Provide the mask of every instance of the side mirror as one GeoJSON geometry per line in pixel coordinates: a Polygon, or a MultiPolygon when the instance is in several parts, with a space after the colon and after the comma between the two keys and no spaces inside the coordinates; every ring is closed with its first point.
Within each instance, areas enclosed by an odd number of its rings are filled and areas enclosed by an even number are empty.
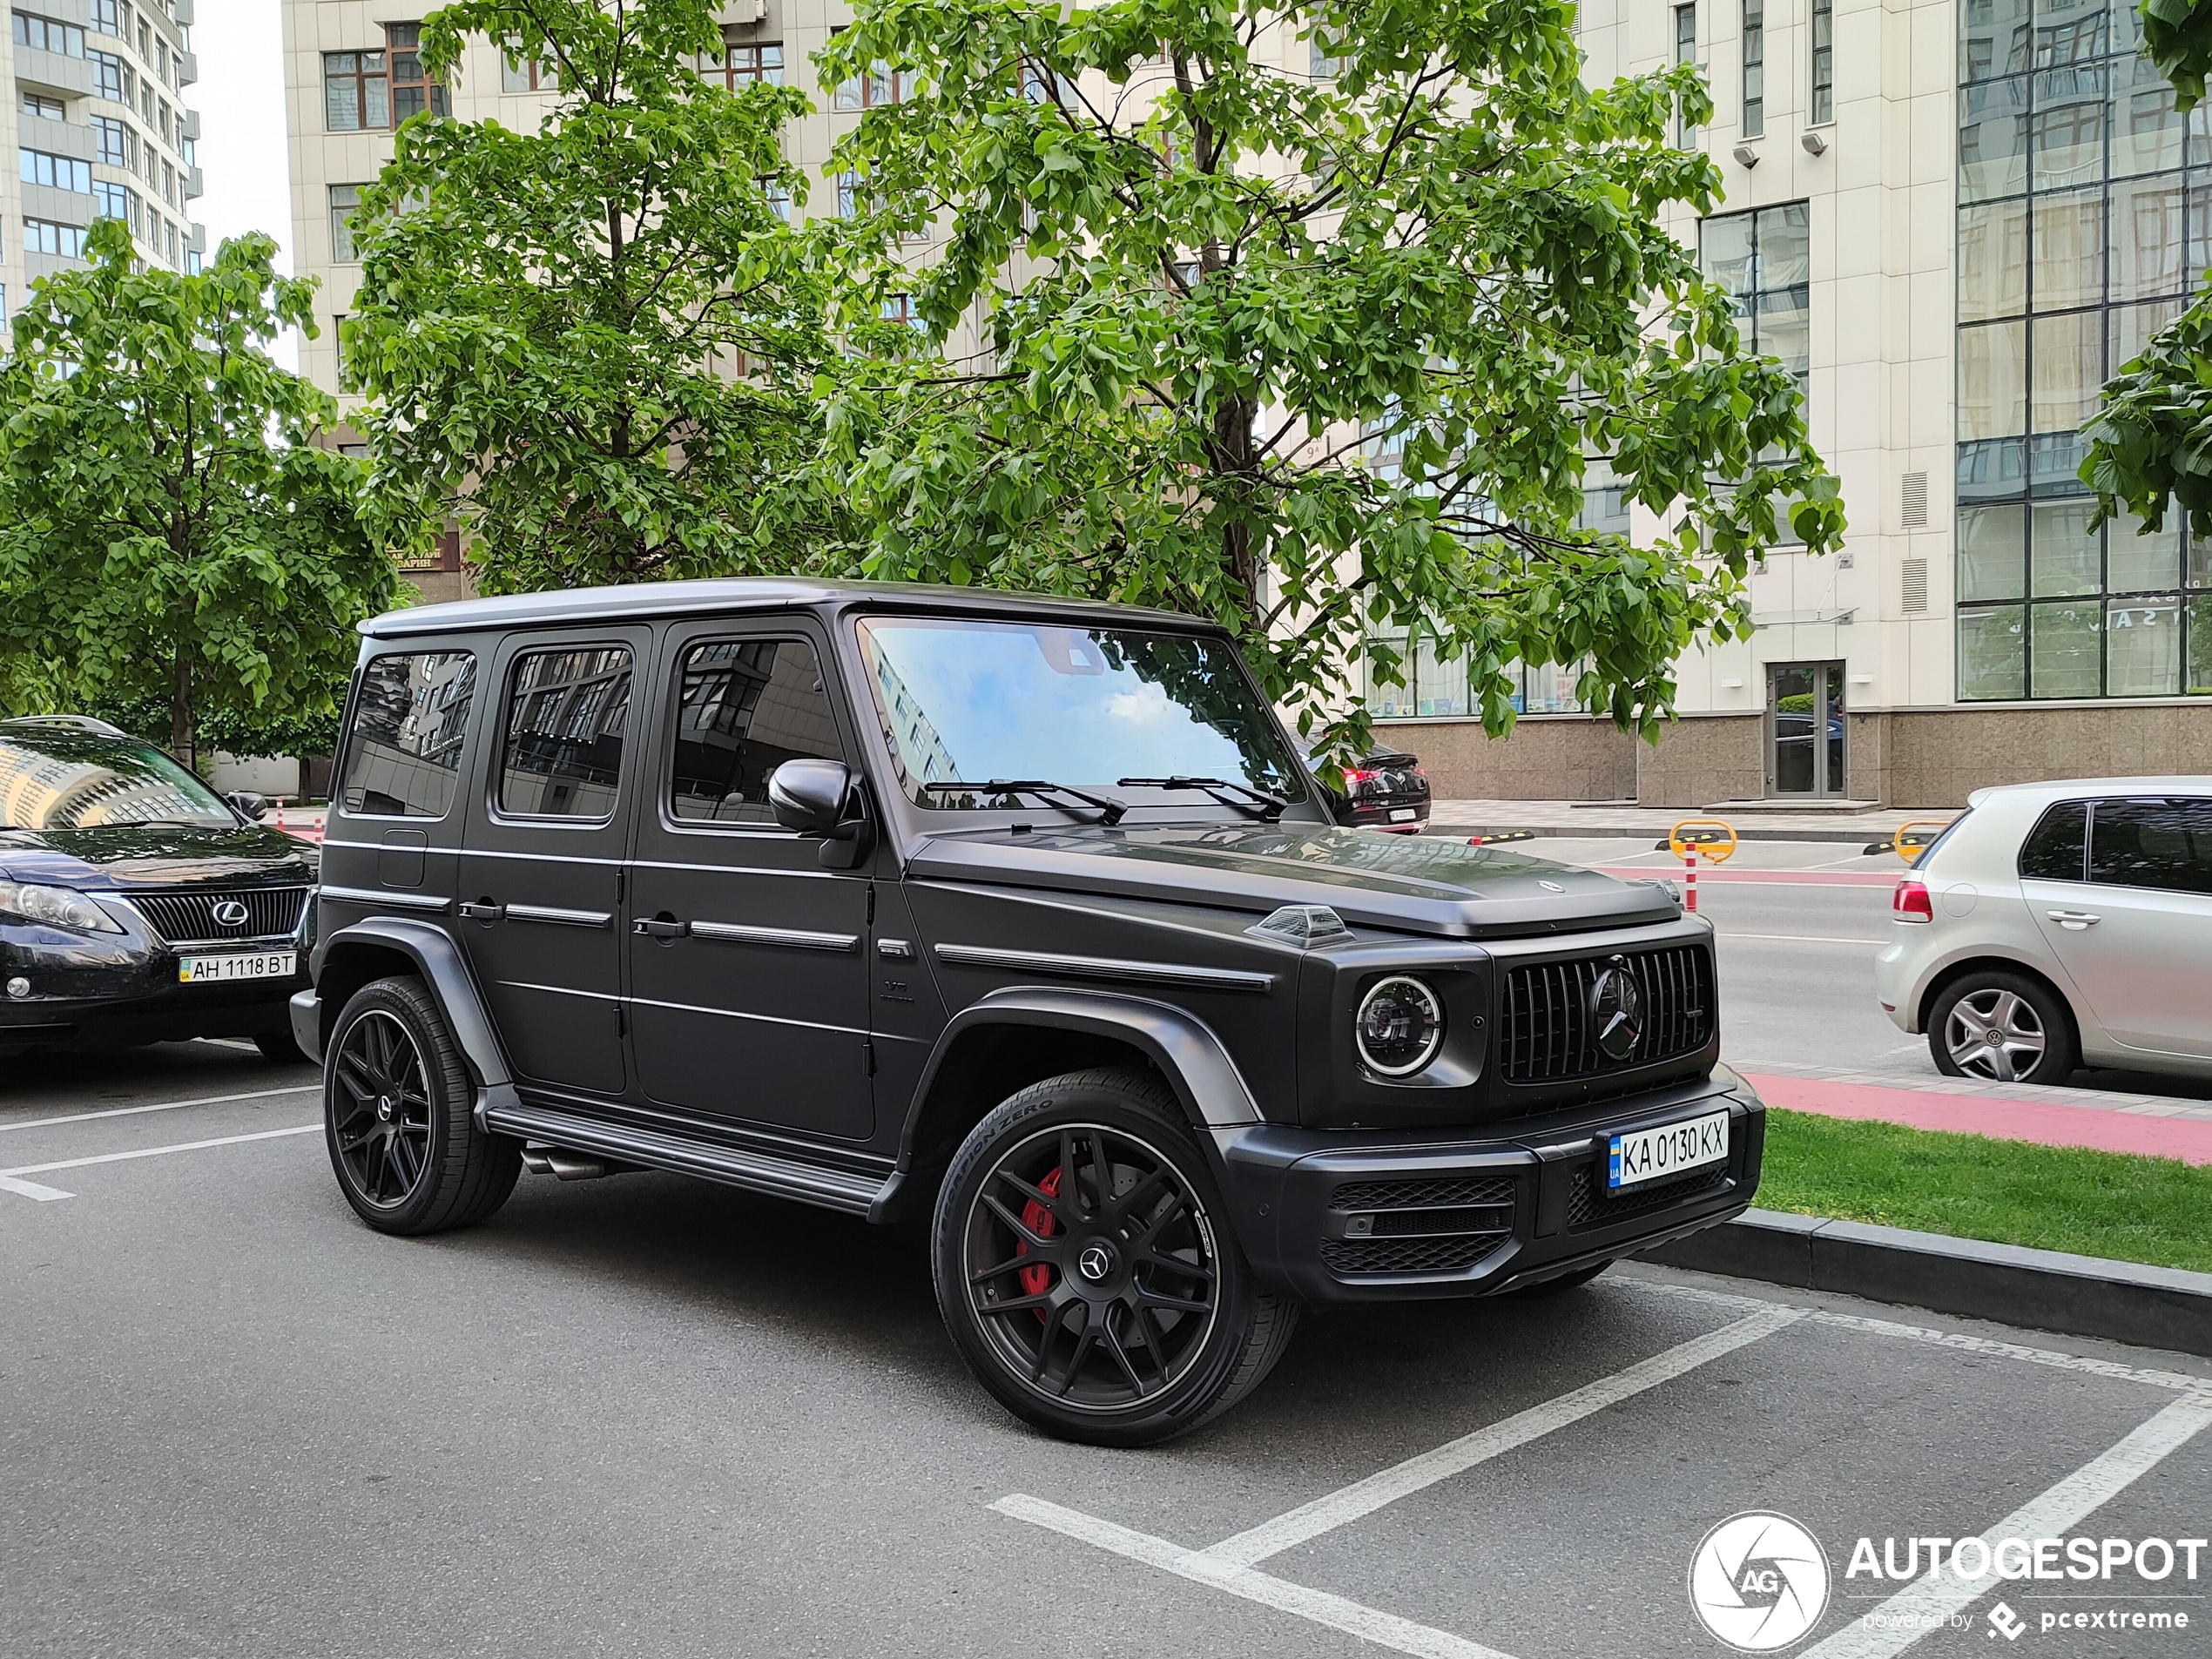
{"type": "Polygon", "coordinates": [[[779,826],[803,835],[831,835],[844,820],[853,784],[851,771],[843,762],[819,759],[799,759],[785,762],[777,768],[768,781],[768,797],[779,826]]]}
{"type": "Polygon", "coordinates": [[[260,822],[269,812],[268,803],[263,796],[248,792],[232,792],[222,796],[225,801],[250,821],[260,822]]]}

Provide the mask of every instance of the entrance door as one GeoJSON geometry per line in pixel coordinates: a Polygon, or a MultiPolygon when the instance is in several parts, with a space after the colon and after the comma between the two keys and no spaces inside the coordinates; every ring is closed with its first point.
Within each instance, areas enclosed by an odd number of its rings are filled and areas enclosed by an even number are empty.
{"type": "Polygon", "coordinates": [[[1845,738],[1844,720],[1844,665],[1841,663],[1770,664],[1769,671],[1767,791],[1770,795],[1838,799],[1845,796],[1845,738]]]}

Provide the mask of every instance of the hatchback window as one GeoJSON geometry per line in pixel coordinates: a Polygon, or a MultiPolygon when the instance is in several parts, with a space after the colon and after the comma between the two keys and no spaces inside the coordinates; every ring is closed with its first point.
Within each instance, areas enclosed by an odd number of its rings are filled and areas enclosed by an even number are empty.
{"type": "Polygon", "coordinates": [[[804,639],[752,639],[705,642],[686,651],[680,670],[680,697],[671,777],[670,812],[680,820],[772,824],[775,817],[767,799],[767,779],[782,762],[796,758],[845,759],[814,649],[804,639]]]}
{"type": "Polygon", "coordinates": [[[148,743],[89,733],[53,731],[30,736],[0,737],[0,828],[28,830],[86,830],[153,824],[180,824],[196,827],[235,828],[239,820],[206,785],[171,757],[148,743]]]}
{"type": "Polygon", "coordinates": [[[347,739],[338,798],[344,813],[355,815],[442,818],[451,806],[474,689],[475,658],[465,652],[387,654],[371,660],[363,669],[347,739]]]}
{"type": "Polygon", "coordinates": [[[516,657],[510,671],[497,799],[500,811],[509,814],[605,820],[613,813],[621,767],[631,685],[631,651],[625,646],[536,651],[516,657]]]}
{"type": "Polygon", "coordinates": [[[2095,804],[2090,841],[2089,880],[2099,883],[2187,892],[2212,893],[2212,799],[2101,799],[2095,804]]]}
{"type": "Polygon", "coordinates": [[[2087,819],[2087,802],[2078,800],[2058,803],[2049,807],[2022,845],[2018,870],[2023,879],[2079,881],[2084,879],[2085,845],[2087,819]]]}

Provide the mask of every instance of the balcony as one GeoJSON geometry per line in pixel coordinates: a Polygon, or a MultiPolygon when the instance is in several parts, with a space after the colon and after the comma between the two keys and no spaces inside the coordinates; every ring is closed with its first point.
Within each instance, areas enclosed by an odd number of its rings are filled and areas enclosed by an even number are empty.
{"type": "Polygon", "coordinates": [[[176,83],[179,88],[194,84],[199,78],[197,54],[192,51],[185,51],[175,55],[176,83]]]}

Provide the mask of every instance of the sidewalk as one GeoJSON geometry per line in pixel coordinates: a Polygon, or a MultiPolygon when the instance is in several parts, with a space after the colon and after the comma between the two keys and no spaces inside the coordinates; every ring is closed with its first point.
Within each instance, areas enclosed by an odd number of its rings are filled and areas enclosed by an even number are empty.
{"type": "Polygon", "coordinates": [[[1959,808],[1845,810],[1776,809],[1764,802],[1730,803],[1710,809],[1647,809],[1631,802],[1609,803],[1533,800],[1440,799],[1433,800],[1427,833],[1466,834],[1527,830],[1539,835],[1584,837],[1629,836],[1661,838],[1685,817],[1719,818],[1730,823],[1743,840],[1853,842],[1860,844],[1885,838],[1905,822],[1946,821],[1958,814],[1959,808]]]}

